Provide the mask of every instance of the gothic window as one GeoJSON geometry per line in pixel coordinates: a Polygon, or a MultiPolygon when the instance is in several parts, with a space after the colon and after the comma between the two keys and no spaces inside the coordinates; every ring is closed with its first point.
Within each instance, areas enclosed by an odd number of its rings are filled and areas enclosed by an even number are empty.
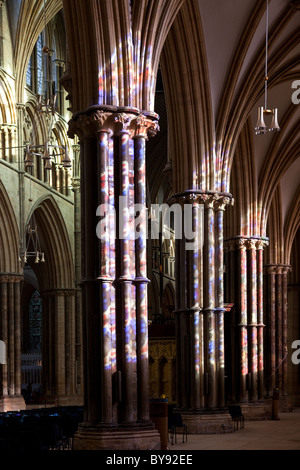
{"type": "Polygon", "coordinates": [[[32,295],[29,306],[29,347],[30,351],[40,352],[41,350],[42,323],[42,303],[40,293],[36,290],[32,295]]]}
{"type": "Polygon", "coordinates": [[[43,83],[44,79],[43,60],[43,50],[42,52],[43,47],[43,43],[42,34],[40,34],[36,46],[36,50],[37,70],[37,94],[43,94],[43,83]]]}
{"type": "Polygon", "coordinates": [[[43,94],[44,71],[43,60],[43,33],[41,33],[38,38],[37,42],[31,55],[28,65],[26,73],[26,85],[35,93],[39,94],[43,94]]]}
{"type": "Polygon", "coordinates": [[[26,73],[26,85],[31,88],[32,84],[32,58],[31,56],[29,62],[28,67],[26,73]]]}

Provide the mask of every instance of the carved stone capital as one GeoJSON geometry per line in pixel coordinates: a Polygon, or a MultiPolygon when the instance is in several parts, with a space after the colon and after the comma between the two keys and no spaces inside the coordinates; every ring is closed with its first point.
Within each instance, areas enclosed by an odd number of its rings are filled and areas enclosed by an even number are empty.
{"type": "Polygon", "coordinates": [[[239,238],[235,240],[235,246],[238,248],[236,249],[245,250],[248,248],[248,239],[246,238],[239,238]]]}
{"type": "Polygon", "coordinates": [[[79,152],[80,150],[80,145],[79,144],[75,144],[73,145],[72,146],[73,152],[76,153],[74,152],[79,152]]]}
{"type": "Polygon", "coordinates": [[[57,289],[46,290],[42,292],[41,293],[42,297],[46,298],[50,298],[62,296],[67,297],[73,297],[76,295],[77,289],[59,288],[57,289]]]}
{"type": "Polygon", "coordinates": [[[220,193],[216,191],[192,190],[188,190],[184,192],[172,195],[169,202],[175,201],[182,204],[187,201],[196,203],[203,204],[205,208],[209,208],[217,211],[221,210],[225,210],[226,205],[233,205],[234,201],[230,194],[224,193],[220,193]]]}
{"type": "Polygon", "coordinates": [[[20,283],[23,279],[23,275],[19,274],[9,273],[3,273],[1,274],[0,275],[0,284],[3,283],[20,283]]]}
{"type": "Polygon", "coordinates": [[[75,191],[80,189],[80,178],[72,178],[71,181],[72,186],[72,190],[75,191]]]}
{"type": "Polygon", "coordinates": [[[262,238],[243,236],[238,236],[230,239],[226,239],[224,242],[225,245],[229,247],[230,250],[237,249],[258,250],[262,250],[265,248],[264,247],[268,246],[269,242],[267,238],[262,238]]]}
{"type": "Polygon", "coordinates": [[[74,138],[76,134],[80,139],[87,137],[95,137],[100,130],[109,130],[113,127],[112,118],[112,113],[101,110],[94,110],[96,111],[86,114],[80,114],[69,121],[69,127],[68,134],[70,138],[74,138]]]}
{"type": "Polygon", "coordinates": [[[116,125],[114,129],[114,133],[124,132],[124,131],[129,133],[130,132],[131,122],[134,117],[134,115],[126,114],[128,113],[120,112],[122,113],[117,113],[113,115],[113,120],[116,125]]]}
{"type": "Polygon", "coordinates": [[[258,239],[256,242],[256,246],[257,250],[262,250],[269,245],[269,241],[266,239],[265,239],[261,238],[263,239],[258,239]]]}
{"type": "Polygon", "coordinates": [[[281,264],[277,263],[279,264],[273,264],[265,265],[264,268],[264,273],[267,274],[286,274],[291,271],[291,265],[281,264]]]}
{"type": "Polygon", "coordinates": [[[215,210],[220,211],[225,211],[226,206],[233,205],[234,203],[234,202],[233,198],[229,198],[228,196],[220,196],[215,202],[215,210]]]}
{"type": "Polygon", "coordinates": [[[264,274],[269,274],[267,275],[275,274],[275,266],[273,265],[265,265],[263,268],[264,274]]]}
{"type": "Polygon", "coordinates": [[[283,265],[283,274],[287,274],[292,271],[292,266],[290,265],[283,265]]]}
{"type": "Polygon", "coordinates": [[[250,250],[256,250],[256,246],[257,240],[255,239],[248,239],[246,243],[247,245],[247,249],[250,250]]]}
{"type": "Polygon", "coordinates": [[[148,117],[138,110],[134,108],[132,109],[128,109],[112,107],[107,107],[102,109],[94,107],[83,113],[77,113],[70,121],[68,134],[72,139],[76,134],[81,139],[85,137],[94,137],[101,132],[108,132],[114,135],[119,135],[123,132],[128,132],[130,138],[141,137],[153,137],[159,131],[159,127],[157,119],[158,116],[148,117]]]}
{"type": "Polygon", "coordinates": [[[160,129],[159,128],[158,121],[147,118],[145,115],[141,114],[139,116],[133,119],[132,124],[131,136],[134,138],[135,137],[142,137],[146,138],[150,137],[154,137],[160,129]]]}

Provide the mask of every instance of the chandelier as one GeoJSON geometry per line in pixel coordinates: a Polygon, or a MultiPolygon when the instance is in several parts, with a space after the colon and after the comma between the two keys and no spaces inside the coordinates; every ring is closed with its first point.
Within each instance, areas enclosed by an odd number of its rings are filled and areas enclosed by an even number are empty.
{"type": "Polygon", "coordinates": [[[19,255],[19,261],[23,263],[24,265],[28,262],[28,258],[34,258],[34,263],[37,264],[41,262],[45,262],[45,256],[44,252],[42,252],[38,233],[38,229],[34,213],[31,216],[26,228],[27,241],[25,251],[19,255]]]}
{"type": "Polygon", "coordinates": [[[265,59],[265,92],[264,101],[265,99],[264,107],[260,106],[258,109],[258,117],[257,122],[255,128],[255,134],[259,135],[268,133],[267,132],[267,127],[264,120],[264,115],[272,115],[272,118],[270,126],[268,129],[268,131],[281,131],[278,122],[278,112],[277,108],[272,109],[268,109],[267,101],[268,83],[268,19],[269,21],[268,14],[268,0],[266,2],[266,36],[265,59]]]}

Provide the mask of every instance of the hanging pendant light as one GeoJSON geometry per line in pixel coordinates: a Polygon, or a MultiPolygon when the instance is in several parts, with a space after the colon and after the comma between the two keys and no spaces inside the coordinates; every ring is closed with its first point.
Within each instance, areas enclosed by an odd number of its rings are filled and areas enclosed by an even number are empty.
{"type": "Polygon", "coordinates": [[[266,42],[265,65],[265,107],[260,106],[258,109],[258,117],[257,122],[255,128],[255,133],[258,135],[265,134],[269,131],[280,131],[280,127],[278,123],[278,109],[276,108],[272,109],[268,109],[267,101],[268,83],[268,19],[269,21],[268,14],[268,0],[266,2],[266,42]],[[268,129],[265,123],[264,118],[265,115],[272,115],[272,119],[270,127],[268,129]]]}
{"type": "Polygon", "coordinates": [[[38,233],[38,229],[34,213],[33,213],[28,223],[26,228],[27,238],[26,248],[24,253],[20,253],[19,257],[19,261],[25,265],[28,261],[29,258],[34,258],[34,263],[37,264],[41,262],[44,263],[45,261],[45,256],[41,249],[41,246],[38,233]]]}
{"type": "Polygon", "coordinates": [[[265,123],[264,120],[264,109],[263,107],[259,107],[258,110],[258,118],[255,129],[256,130],[256,134],[264,134],[267,132],[267,128],[265,123]]]}
{"type": "Polygon", "coordinates": [[[67,144],[64,149],[64,158],[62,159],[62,163],[64,168],[70,168],[72,163],[69,154],[69,150],[67,144]]]}

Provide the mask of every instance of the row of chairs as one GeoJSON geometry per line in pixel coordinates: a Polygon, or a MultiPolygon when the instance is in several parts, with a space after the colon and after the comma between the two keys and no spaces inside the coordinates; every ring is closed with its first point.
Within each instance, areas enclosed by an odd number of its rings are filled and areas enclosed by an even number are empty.
{"type": "Polygon", "coordinates": [[[83,421],[83,411],[79,406],[78,408],[72,407],[69,409],[66,408],[53,410],[49,409],[16,412],[0,413],[0,450],[19,450],[32,451],[55,450],[71,450],[74,434],[78,428],[78,424],[83,421]]]}

